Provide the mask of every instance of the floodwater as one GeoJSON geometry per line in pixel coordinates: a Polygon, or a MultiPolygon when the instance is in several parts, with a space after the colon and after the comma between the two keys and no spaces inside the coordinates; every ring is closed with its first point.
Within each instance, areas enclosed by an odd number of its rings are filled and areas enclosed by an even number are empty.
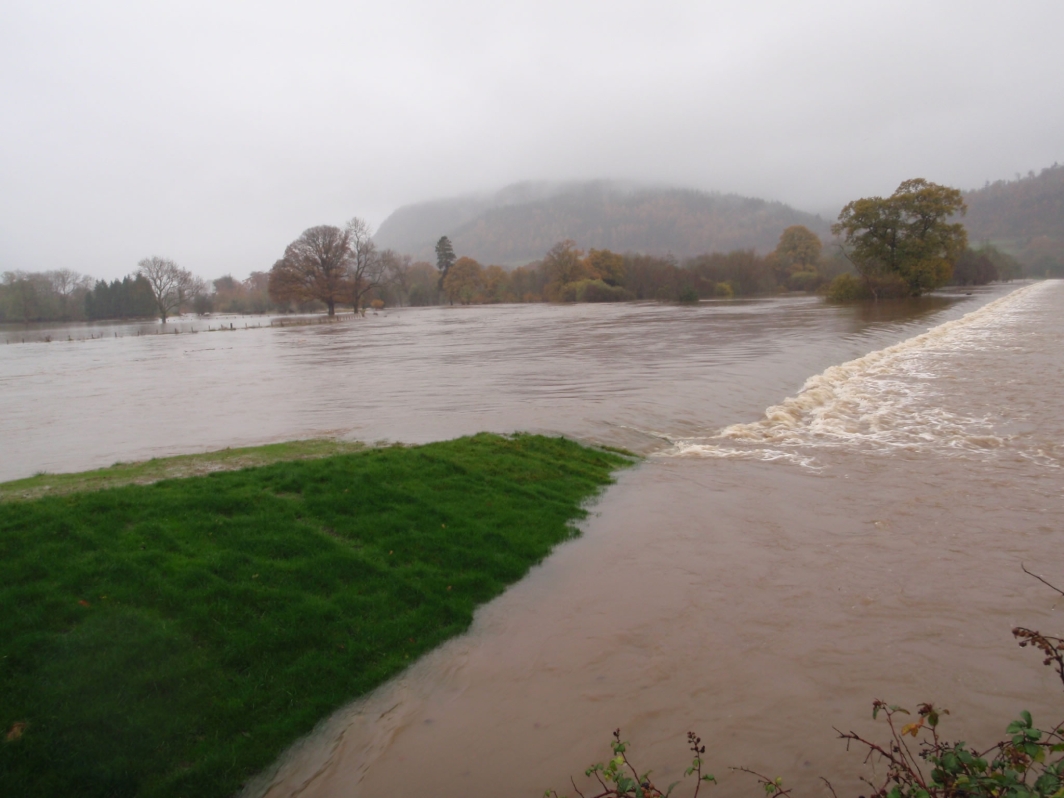
{"type": "Polygon", "coordinates": [[[417,442],[487,429],[555,432],[630,448],[648,456],[602,496],[578,539],[564,545],[524,580],[478,612],[471,632],[442,646],[376,692],[337,713],[247,789],[249,794],[276,796],[540,796],[548,786],[572,793],[569,777],[607,756],[610,733],[620,726],[638,764],[666,785],[682,776],[688,729],[703,736],[717,796],[758,794],[756,782],[728,766],[748,766],[818,796],[826,775],[839,791],[855,792],[863,757],[837,741],[832,726],[876,734],[869,707],[875,697],[909,706],[927,699],[952,710],[944,729],[977,744],[992,742],[1021,708],[1047,724],[1064,718],[1059,680],[1010,638],[1015,624],[1061,634],[1064,599],[1021,572],[1021,564],[1064,583],[1064,409],[1064,282],[1046,282],[880,307],[829,307],[810,297],[698,305],[523,306],[401,310],[330,326],[132,337],[0,346],[0,480],[160,455],[318,435],[417,442]]]}

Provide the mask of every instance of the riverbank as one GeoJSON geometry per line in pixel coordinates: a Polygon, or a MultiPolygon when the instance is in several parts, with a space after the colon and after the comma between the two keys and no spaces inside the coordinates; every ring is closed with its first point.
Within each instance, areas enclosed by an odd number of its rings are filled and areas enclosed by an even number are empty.
{"type": "Polygon", "coordinates": [[[0,486],[0,578],[0,732],[0,783],[21,795],[228,796],[328,713],[393,676],[426,652],[469,627],[475,607],[500,593],[572,533],[584,502],[612,481],[611,473],[632,459],[555,437],[481,435],[416,447],[388,447],[324,454],[320,443],[218,453],[204,459],[178,458],[78,475],[40,476],[0,486]],[[175,479],[166,476],[292,454],[304,458],[175,479]],[[148,485],[116,483],[155,477],[163,479],[148,485]]]}

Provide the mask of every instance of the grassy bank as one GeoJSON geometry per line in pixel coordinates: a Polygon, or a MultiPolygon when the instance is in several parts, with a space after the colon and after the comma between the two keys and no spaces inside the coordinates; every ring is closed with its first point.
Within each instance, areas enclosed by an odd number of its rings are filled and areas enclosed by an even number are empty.
{"type": "Polygon", "coordinates": [[[156,482],[0,503],[0,735],[0,783],[5,794],[104,796],[227,796],[329,712],[400,671],[421,654],[468,627],[475,607],[497,595],[572,533],[569,522],[584,515],[580,504],[611,481],[610,472],[630,462],[623,456],[544,436],[478,436],[418,447],[379,448],[156,482]]]}
{"type": "Polygon", "coordinates": [[[93,491],[133,484],[146,485],[166,479],[206,475],[214,472],[235,470],[285,461],[319,458],[359,451],[365,448],[363,443],[321,439],[286,442],[245,448],[231,448],[207,453],[177,456],[130,463],[116,463],[110,467],[83,472],[60,474],[41,473],[32,477],[0,484],[0,502],[25,500],[88,491],[93,491]]]}

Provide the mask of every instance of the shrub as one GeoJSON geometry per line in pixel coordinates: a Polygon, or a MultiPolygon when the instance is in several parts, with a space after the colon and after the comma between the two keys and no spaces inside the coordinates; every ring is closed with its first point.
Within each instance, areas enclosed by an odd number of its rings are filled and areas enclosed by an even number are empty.
{"type": "Polygon", "coordinates": [[[858,300],[871,299],[872,296],[864,282],[853,274],[845,273],[835,278],[830,284],[827,291],[827,300],[834,302],[845,302],[858,300]]]}
{"type": "Polygon", "coordinates": [[[690,286],[686,286],[679,292],[678,301],[682,303],[697,303],[699,300],[699,296],[696,290],[690,286]]]}
{"type": "Polygon", "coordinates": [[[788,278],[787,285],[790,290],[805,291],[815,291],[823,281],[819,273],[815,271],[799,271],[794,273],[788,278]]]}

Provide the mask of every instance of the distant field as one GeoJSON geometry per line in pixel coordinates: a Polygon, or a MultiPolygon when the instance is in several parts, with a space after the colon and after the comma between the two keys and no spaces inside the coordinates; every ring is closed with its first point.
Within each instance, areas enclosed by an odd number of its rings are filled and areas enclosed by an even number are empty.
{"type": "Polygon", "coordinates": [[[331,711],[399,672],[420,655],[468,627],[475,607],[497,595],[574,531],[571,522],[584,516],[582,504],[612,480],[611,472],[632,463],[631,458],[552,437],[479,435],[443,443],[336,453],[328,442],[296,443],[124,466],[78,475],[44,476],[0,486],[0,655],[0,782],[3,794],[26,796],[228,796],[331,711]]]}

